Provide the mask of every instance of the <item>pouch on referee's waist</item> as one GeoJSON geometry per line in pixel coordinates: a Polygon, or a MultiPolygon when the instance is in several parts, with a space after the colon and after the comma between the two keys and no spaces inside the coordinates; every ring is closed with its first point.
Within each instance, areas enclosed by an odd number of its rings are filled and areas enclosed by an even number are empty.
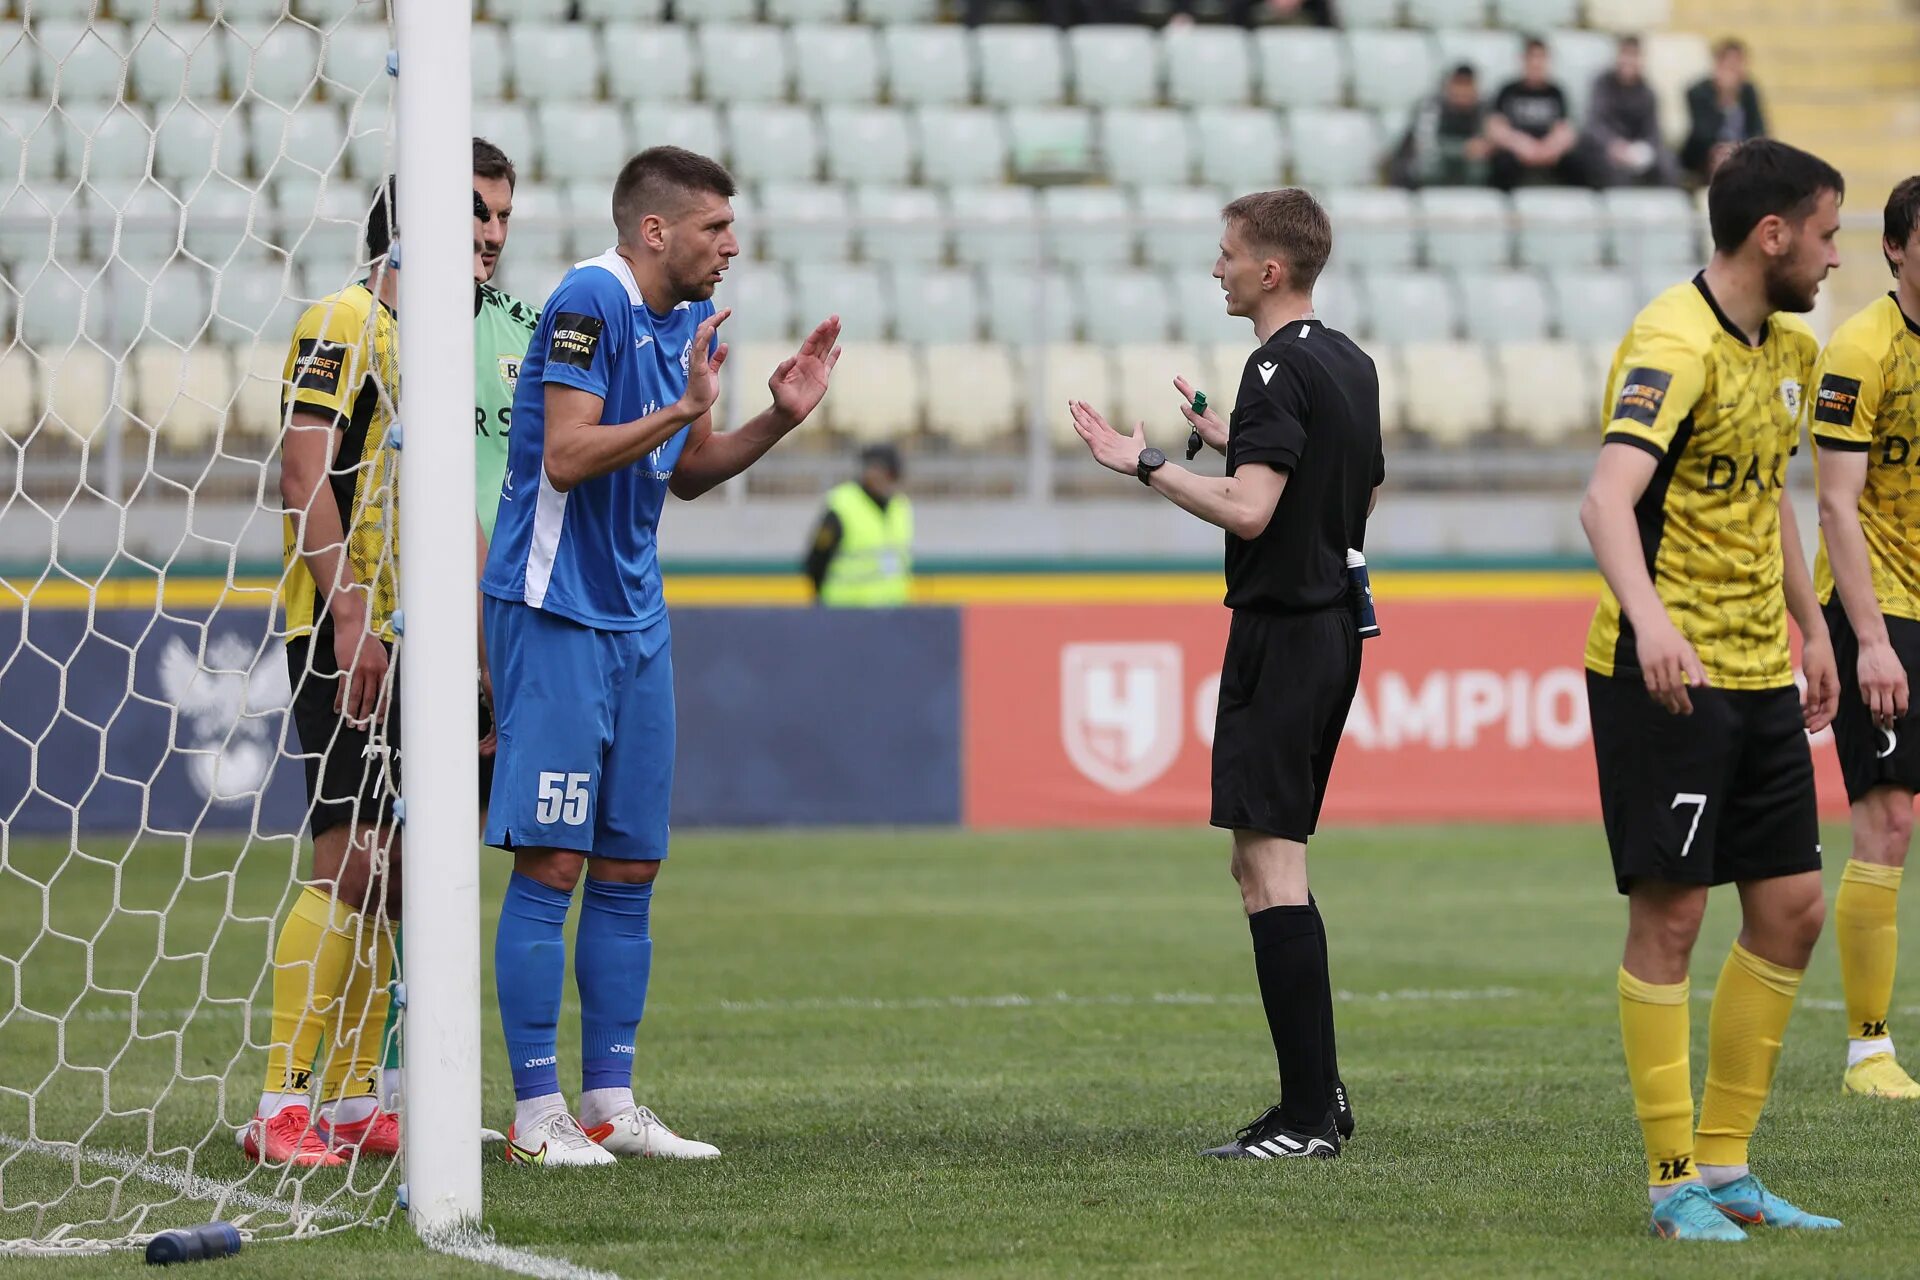
{"type": "Polygon", "coordinates": [[[1354,549],[1348,549],[1347,554],[1348,601],[1354,615],[1358,635],[1362,640],[1380,635],[1367,565],[1363,553],[1354,549]]]}

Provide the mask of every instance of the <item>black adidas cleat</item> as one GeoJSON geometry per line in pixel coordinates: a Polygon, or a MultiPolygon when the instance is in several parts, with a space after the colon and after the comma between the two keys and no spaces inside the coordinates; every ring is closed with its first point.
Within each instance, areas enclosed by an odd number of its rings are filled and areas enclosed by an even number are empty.
{"type": "Polygon", "coordinates": [[[1355,1127],[1354,1113],[1351,1106],[1348,1094],[1343,1083],[1336,1079],[1329,1088],[1333,1103],[1332,1111],[1339,1137],[1343,1143],[1350,1141],[1353,1135],[1355,1127]]]}
{"type": "Polygon", "coordinates": [[[1322,1131],[1307,1133],[1290,1130],[1280,1120],[1280,1107],[1271,1108],[1239,1131],[1231,1142],[1203,1151],[1203,1155],[1223,1159],[1241,1159],[1334,1158],[1340,1154],[1340,1139],[1335,1121],[1330,1115],[1322,1131]]]}

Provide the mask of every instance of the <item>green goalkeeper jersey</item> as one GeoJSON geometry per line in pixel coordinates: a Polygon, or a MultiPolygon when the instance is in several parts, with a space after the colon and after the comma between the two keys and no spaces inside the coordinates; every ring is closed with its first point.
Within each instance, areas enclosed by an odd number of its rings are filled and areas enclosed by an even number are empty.
{"type": "Polygon", "coordinates": [[[477,509],[484,534],[491,540],[507,463],[513,404],[521,362],[539,320],[539,310],[488,284],[476,286],[475,314],[476,490],[477,509]]]}

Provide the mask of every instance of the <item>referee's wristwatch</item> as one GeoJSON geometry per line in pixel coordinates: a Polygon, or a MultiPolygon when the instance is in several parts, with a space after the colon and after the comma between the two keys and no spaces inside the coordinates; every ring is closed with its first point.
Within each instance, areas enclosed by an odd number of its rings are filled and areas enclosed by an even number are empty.
{"type": "Polygon", "coordinates": [[[1138,455],[1136,473],[1141,483],[1150,486],[1153,474],[1169,460],[1159,448],[1148,447],[1138,455]]]}

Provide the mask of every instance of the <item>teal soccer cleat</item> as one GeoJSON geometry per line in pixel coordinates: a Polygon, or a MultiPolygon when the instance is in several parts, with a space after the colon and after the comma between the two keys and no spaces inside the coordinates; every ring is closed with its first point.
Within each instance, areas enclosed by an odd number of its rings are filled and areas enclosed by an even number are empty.
{"type": "Polygon", "coordinates": [[[1708,1193],[1716,1207],[1728,1218],[1741,1224],[1814,1230],[1838,1229],[1843,1225],[1839,1220],[1807,1212],[1766,1189],[1755,1175],[1750,1174],[1708,1193]]]}
{"type": "Polygon", "coordinates": [[[1650,1227],[1652,1234],[1665,1239],[1721,1241],[1732,1242],[1746,1240],[1745,1233],[1729,1219],[1702,1185],[1690,1182],[1653,1207],[1650,1227]]]}

